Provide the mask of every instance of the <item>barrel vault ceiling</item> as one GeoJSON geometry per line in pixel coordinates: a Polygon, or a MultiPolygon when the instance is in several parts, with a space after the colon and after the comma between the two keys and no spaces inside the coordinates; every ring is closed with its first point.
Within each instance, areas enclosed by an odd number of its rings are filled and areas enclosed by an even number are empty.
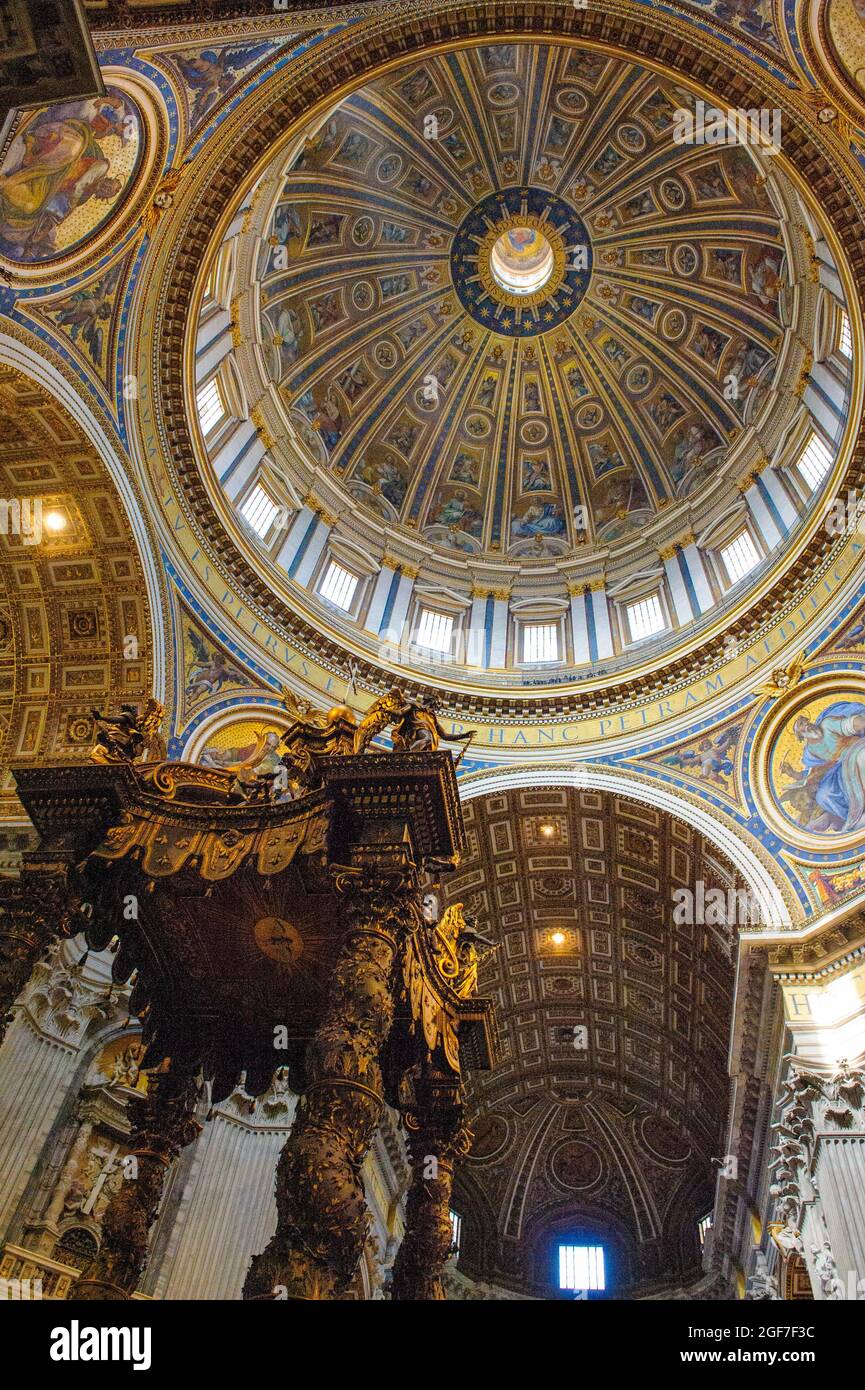
{"type": "Polygon", "coordinates": [[[468,1264],[487,1278],[503,1278],[522,1288],[545,1284],[546,1243],[561,1229],[613,1230],[624,1283],[648,1289],[662,1276],[693,1275],[700,1269],[696,1222],[710,1208],[729,1092],[725,1065],[734,989],[730,943],[721,928],[673,922],[674,891],[678,886],[737,887],[734,871],[699,833],[665,813],[601,791],[547,789],[510,791],[466,803],[469,850],[446,888],[447,901],[463,901],[498,948],[481,967],[480,989],[496,998],[502,1060],[493,1071],[472,1079],[473,1151],[459,1175],[468,1264]]]}

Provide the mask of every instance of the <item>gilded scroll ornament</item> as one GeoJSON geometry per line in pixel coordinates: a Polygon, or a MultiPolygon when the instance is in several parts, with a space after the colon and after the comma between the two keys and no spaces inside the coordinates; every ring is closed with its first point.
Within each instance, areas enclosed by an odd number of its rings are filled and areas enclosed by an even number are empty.
{"type": "Polygon", "coordinates": [[[463,914],[463,904],[459,903],[448,907],[434,930],[436,941],[435,962],[440,974],[460,998],[469,999],[477,992],[479,964],[498,948],[496,944],[479,932],[474,918],[463,914]]]}

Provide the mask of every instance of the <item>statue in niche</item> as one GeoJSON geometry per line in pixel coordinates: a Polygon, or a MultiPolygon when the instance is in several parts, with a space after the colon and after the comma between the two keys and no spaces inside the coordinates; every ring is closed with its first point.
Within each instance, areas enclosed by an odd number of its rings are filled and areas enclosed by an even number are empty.
{"type": "Polygon", "coordinates": [[[106,1141],[100,1141],[99,1136],[94,1136],[86,1152],[82,1157],[64,1201],[64,1213],[88,1216],[99,1222],[111,1198],[120,1187],[124,1177],[117,1143],[105,1148],[106,1141]]]}
{"type": "Polygon", "coordinates": [[[144,1046],[138,1041],[133,1041],[126,1047],[119,1051],[112,1060],[109,1078],[109,1084],[121,1085],[133,1088],[137,1087],[140,1071],[140,1066],[144,1053],[144,1046]]]}
{"type": "Polygon", "coordinates": [[[751,1301],[780,1301],[781,1297],[777,1278],[770,1273],[766,1256],[763,1251],[759,1251],[756,1258],[756,1266],[754,1272],[748,1277],[745,1299],[751,1301]]]}

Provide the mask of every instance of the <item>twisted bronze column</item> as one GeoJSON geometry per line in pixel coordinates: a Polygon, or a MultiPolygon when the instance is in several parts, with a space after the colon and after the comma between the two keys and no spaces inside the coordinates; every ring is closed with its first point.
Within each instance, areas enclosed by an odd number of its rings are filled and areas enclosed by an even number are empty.
{"type": "Polygon", "coordinates": [[[97,1301],[129,1299],[135,1291],[145,1268],[149,1233],[158,1211],[168,1170],[182,1148],[194,1140],[203,1127],[193,1118],[199,1089],[189,1069],[175,1069],[168,1063],[148,1074],[148,1091],[142,1102],[131,1104],[132,1148],[124,1169],[124,1180],[104,1212],[100,1250],[73,1290],[72,1298],[97,1301]]]}
{"type": "Polygon", "coordinates": [[[469,1151],[471,1135],[465,1123],[462,1087],[457,1077],[428,1073],[415,1081],[414,1107],[404,1115],[412,1167],[412,1179],[406,1201],[406,1231],[393,1265],[392,1299],[396,1301],[437,1301],[445,1298],[441,1276],[452,1245],[450,1211],[455,1159],[469,1151]]]}
{"type": "Polygon", "coordinates": [[[337,872],[336,885],[341,895],[344,930],[323,1018],[309,1044],[306,1057],[307,1087],[300,1101],[290,1136],[282,1150],[276,1174],[277,1231],[265,1250],[253,1259],[244,1289],[244,1298],[339,1299],[355,1274],[370,1225],[361,1176],[361,1166],[380,1121],[383,1105],[380,1053],[390,1031],[394,1012],[393,963],[399,940],[416,926],[420,913],[416,882],[410,864],[391,869],[380,860],[363,869],[337,872]]]}

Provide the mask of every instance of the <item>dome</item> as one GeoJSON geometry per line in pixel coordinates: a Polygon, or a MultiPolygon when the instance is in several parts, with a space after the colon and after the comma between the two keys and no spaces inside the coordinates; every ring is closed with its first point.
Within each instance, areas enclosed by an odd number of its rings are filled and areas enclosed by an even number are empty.
{"type": "MultiPolygon", "coordinates": [[[[448,680],[517,687],[623,673],[704,634],[744,598],[740,580],[766,585],[805,541],[813,489],[783,472],[809,442],[809,407],[804,394],[821,291],[814,268],[820,229],[770,142],[706,128],[705,102],[666,75],[579,44],[502,42],[438,53],[395,68],[345,97],[274,158],[245,201],[242,229],[232,224],[230,252],[234,280],[232,380],[249,404],[266,450],[270,511],[291,524],[304,504],[325,521],[330,537],[311,565],[275,531],[252,524],[270,583],[301,580],[311,609],[360,655],[434,676],[447,656],[448,680]],[[320,602],[331,561],[354,580],[350,603],[320,602]],[[406,611],[375,592],[381,570],[414,583],[406,611]],[[526,627],[545,624],[555,635],[527,645],[526,627]],[[430,647],[427,609],[446,636],[430,647]],[[476,602],[504,602],[490,620],[476,602]],[[586,612],[568,622],[575,598],[586,612]]],[[[246,520],[248,468],[217,479],[205,469],[213,492],[246,520]]],[[[821,464],[820,486],[830,475],[831,449],[821,464]]]]}

